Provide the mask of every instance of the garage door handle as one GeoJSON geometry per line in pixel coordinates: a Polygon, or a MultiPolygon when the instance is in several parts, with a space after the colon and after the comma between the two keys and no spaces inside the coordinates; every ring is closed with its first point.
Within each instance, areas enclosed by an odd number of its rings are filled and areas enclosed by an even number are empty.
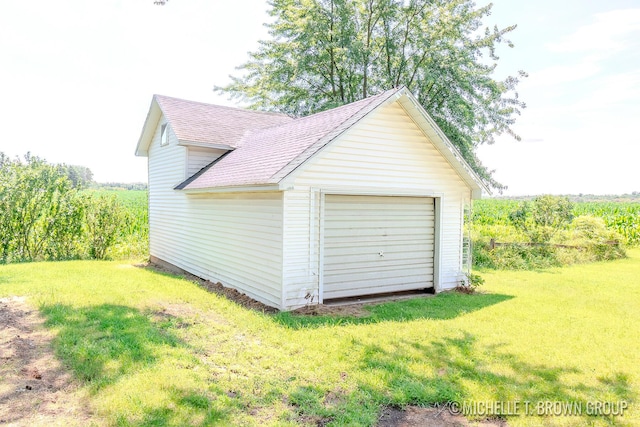
{"type": "Polygon", "coordinates": [[[384,257],[384,251],[380,251],[379,254],[380,257],[384,257]]]}

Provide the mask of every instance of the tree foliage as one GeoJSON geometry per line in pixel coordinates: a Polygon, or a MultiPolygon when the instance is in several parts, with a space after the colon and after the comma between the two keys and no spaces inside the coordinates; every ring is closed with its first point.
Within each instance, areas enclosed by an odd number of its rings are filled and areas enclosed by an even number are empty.
{"type": "Polygon", "coordinates": [[[518,229],[522,231],[530,238],[532,242],[541,243],[546,243],[561,230],[567,227],[571,222],[573,218],[573,203],[566,197],[561,197],[549,195],[537,196],[532,202],[523,202],[518,209],[512,212],[509,217],[513,225],[518,229]]]}
{"type": "Polygon", "coordinates": [[[106,255],[105,242],[109,245],[113,243],[114,236],[123,225],[122,208],[92,197],[80,191],[81,181],[72,182],[67,172],[79,168],[62,165],[53,165],[37,157],[27,154],[23,160],[9,158],[0,152],[0,262],[71,259],[89,256],[102,258],[106,255]],[[101,217],[100,222],[93,221],[97,214],[101,217]],[[93,237],[97,234],[103,236],[101,240],[93,237]]]}
{"type": "Polygon", "coordinates": [[[293,115],[306,115],[355,101],[394,87],[406,86],[447,135],[478,174],[493,188],[503,188],[475,156],[475,148],[480,144],[494,142],[496,135],[507,133],[517,137],[511,128],[523,105],[514,89],[525,73],[499,81],[492,78],[497,62],[496,47],[503,43],[513,46],[505,36],[516,27],[481,29],[483,19],[490,14],[492,4],[477,9],[472,0],[270,0],[272,20],[268,25],[271,39],[260,41],[260,46],[239,69],[243,72],[224,87],[216,87],[217,91],[249,101],[252,108],[282,112],[293,115]]]}
{"type": "Polygon", "coordinates": [[[86,188],[93,184],[93,173],[88,167],[82,166],[61,164],[57,166],[67,177],[71,183],[74,188],[81,189],[86,188]]]}

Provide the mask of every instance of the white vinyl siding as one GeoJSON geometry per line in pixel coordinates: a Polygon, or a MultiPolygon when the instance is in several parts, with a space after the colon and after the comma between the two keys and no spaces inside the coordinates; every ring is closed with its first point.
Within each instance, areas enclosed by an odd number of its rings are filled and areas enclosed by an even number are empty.
{"type": "Polygon", "coordinates": [[[217,159],[226,152],[225,150],[194,147],[188,147],[187,172],[186,170],[185,179],[190,177],[212,162],[217,159]]]}
{"type": "Polygon", "coordinates": [[[149,150],[149,199],[150,255],[198,276],[233,288],[271,306],[280,307],[282,299],[282,192],[210,194],[189,195],[173,188],[183,180],[187,164],[186,147],[179,146],[171,131],[168,146],[160,146],[159,125],[149,150]]]}
{"type": "Polygon", "coordinates": [[[285,200],[294,200],[298,209],[285,213],[285,235],[284,260],[285,300],[288,307],[300,306],[308,302],[303,296],[320,292],[318,276],[323,262],[319,219],[323,206],[325,194],[377,195],[431,197],[436,199],[436,240],[435,256],[436,288],[441,291],[458,285],[462,277],[462,202],[470,200],[471,190],[458,174],[398,103],[394,102],[375,111],[328,145],[284,180],[284,185],[291,189],[286,191],[285,200]],[[288,224],[295,224],[295,232],[288,233],[288,224]],[[303,210],[304,205],[311,211],[303,210]]]}
{"type": "Polygon", "coordinates": [[[325,300],[352,296],[413,290],[433,287],[434,259],[434,235],[435,223],[433,198],[374,196],[328,195],[325,199],[323,243],[324,247],[323,296],[325,300]]]}

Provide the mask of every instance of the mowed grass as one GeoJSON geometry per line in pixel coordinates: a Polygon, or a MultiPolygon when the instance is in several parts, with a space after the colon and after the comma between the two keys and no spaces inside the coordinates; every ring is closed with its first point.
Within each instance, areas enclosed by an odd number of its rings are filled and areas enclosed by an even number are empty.
{"type": "Polygon", "coordinates": [[[626,402],[629,406],[623,416],[511,416],[506,419],[513,426],[561,425],[628,426],[640,425],[638,405],[640,383],[640,250],[629,250],[629,259],[534,272],[484,272],[483,294],[471,295],[448,293],[429,298],[383,304],[370,309],[369,317],[301,317],[286,313],[267,315],[244,309],[181,278],[117,262],[78,261],[0,266],[0,297],[14,295],[27,296],[55,332],[54,351],[76,376],[99,425],[143,426],[224,425],[375,425],[384,406],[425,405],[448,402],[566,402],[586,408],[590,402],[626,402]]]}

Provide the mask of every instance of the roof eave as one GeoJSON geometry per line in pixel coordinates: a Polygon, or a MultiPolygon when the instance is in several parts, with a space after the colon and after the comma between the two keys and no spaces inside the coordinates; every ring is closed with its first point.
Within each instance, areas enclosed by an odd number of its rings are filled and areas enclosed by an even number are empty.
{"type": "Polygon", "coordinates": [[[202,148],[217,149],[229,151],[236,149],[230,145],[226,144],[210,143],[196,141],[192,141],[179,139],[178,141],[178,145],[183,146],[197,147],[202,148]]]}
{"type": "Polygon", "coordinates": [[[180,191],[187,194],[195,194],[218,193],[248,192],[283,191],[283,188],[278,184],[257,184],[255,185],[245,185],[225,186],[213,187],[197,188],[175,189],[176,191],[180,191]]]}

